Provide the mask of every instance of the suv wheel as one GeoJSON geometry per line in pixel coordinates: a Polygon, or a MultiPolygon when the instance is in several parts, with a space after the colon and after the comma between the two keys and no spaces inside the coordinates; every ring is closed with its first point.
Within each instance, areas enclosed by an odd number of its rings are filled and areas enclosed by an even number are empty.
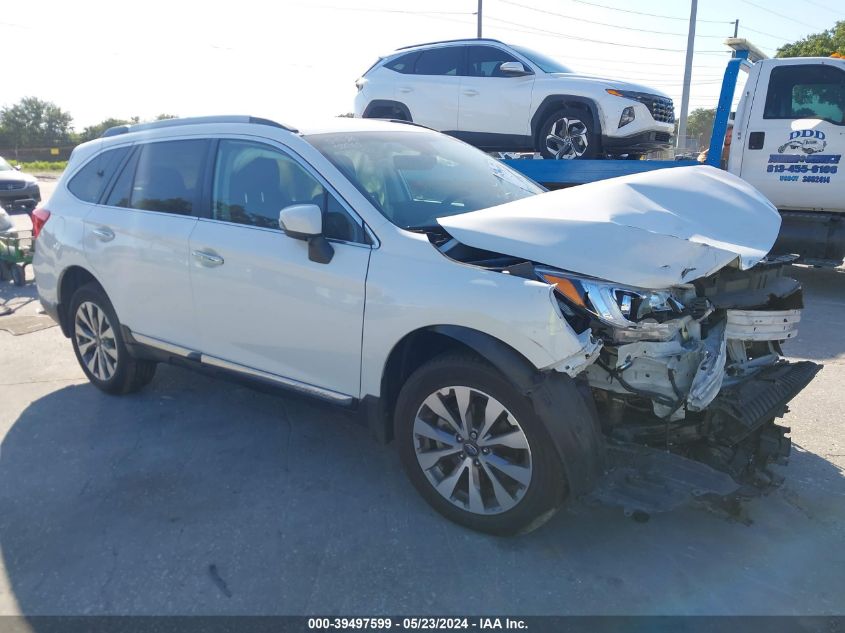
{"type": "Polygon", "coordinates": [[[403,386],[397,402],[395,422],[399,453],[405,469],[413,484],[430,505],[449,519],[476,530],[503,535],[529,531],[538,527],[554,514],[566,496],[566,485],[562,465],[544,424],[534,412],[527,398],[490,365],[472,356],[449,354],[433,360],[419,368],[403,386]]]}
{"type": "Polygon", "coordinates": [[[124,394],[139,390],[153,379],[156,367],[154,362],[132,358],[124,343],[118,319],[111,304],[103,290],[97,284],[89,284],[79,288],[73,295],[70,302],[71,336],[74,351],[80,365],[90,382],[103,391],[113,394],[124,394]]]}
{"type": "Polygon", "coordinates": [[[570,108],[563,108],[550,114],[540,127],[537,150],[546,158],[557,159],[570,159],[593,158],[598,154],[598,137],[597,130],[593,129],[593,125],[590,115],[583,110],[570,108]]]}

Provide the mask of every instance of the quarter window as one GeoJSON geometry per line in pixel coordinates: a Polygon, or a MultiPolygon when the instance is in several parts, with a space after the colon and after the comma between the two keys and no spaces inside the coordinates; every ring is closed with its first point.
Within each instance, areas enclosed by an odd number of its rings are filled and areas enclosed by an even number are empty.
{"type": "Polygon", "coordinates": [[[404,74],[411,74],[413,71],[415,62],[419,56],[419,52],[413,52],[401,56],[385,64],[385,67],[391,70],[404,74]]]}
{"type": "Polygon", "coordinates": [[[468,52],[468,72],[469,76],[482,77],[507,77],[499,69],[502,63],[518,61],[511,55],[497,48],[489,46],[470,46],[468,52]]]}
{"type": "Polygon", "coordinates": [[[87,163],[69,182],[68,188],[74,196],[86,202],[95,203],[99,201],[107,185],[118,167],[129,151],[130,147],[120,147],[100,153],[87,163]]]}
{"type": "Polygon", "coordinates": [[[295,204],[316,204],[323,212],[323,233],[327,238],[358,242],[366,242],[361,226],[354,221],[334,196],[298,162],[288,155],[270,146],[246,141],[221,140],[217,156],[212,200],[214,219],[264,228],[279,229],[279,212],[286,207],[295,204]]]}
{"type": "Polygon", "coordinates": [[[808,118],[821,119],[839,125],[845,124],[845,72],[828,65],[814,64],[776,67],[772,71],[764,111],[764,119],[785,119],[808,118]]]}
{"type": "Polygon", "coordinates": [[[414,74],[421,75],[442,75],[455,76],[463,73],[462,72],[464,47],[456,46],[448,46],[446,47],[426,50],[421,52],[419,57],[416,62],[414,69],[414,74]]]}

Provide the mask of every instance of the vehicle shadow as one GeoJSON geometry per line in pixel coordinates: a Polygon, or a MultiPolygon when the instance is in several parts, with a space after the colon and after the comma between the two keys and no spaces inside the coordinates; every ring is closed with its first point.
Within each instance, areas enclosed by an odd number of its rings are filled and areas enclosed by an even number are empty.
{"type": "Polygon", "coordinates": [[[747,503],[742,516],[734,519],[700,509],[683,509],[637,524],[618,510],[573,504],[530,535],[506,539],[474,533],[449,523],[426,506],[403,475],[393,446],[379,446],[346,412],[295,398],[264,394],[171,367],[162,367],[148,390],[128,397],[108,397],[87,384],[64,387],[34,400],[14,421],[0,448],[0,546],[9,592],[22,614],[426,614],[843,613],[845,576],[839,529],[845,520],[845,481],[835,464],[799,449],[786,473],[791,482],[777,493],[747,503]]]}

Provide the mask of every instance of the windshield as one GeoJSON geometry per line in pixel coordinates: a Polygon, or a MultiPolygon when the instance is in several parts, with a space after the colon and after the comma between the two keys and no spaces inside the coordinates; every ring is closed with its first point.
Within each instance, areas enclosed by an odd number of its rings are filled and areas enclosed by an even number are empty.
{"type": "Polygon", "coordinates": [[[368,132],[311,134],[305,138],[333,163],[374,205],[392,223],[402,228],[415,229],[436,226],[436,218],[450,216],[502,204],[543,192],[543,188],[486,154],[462,142],[446,136],[412,131],[368,132]]]}
{"type": "Polygon", "coordinates": [[[549,73],[573,73],[572,69],[562,64],[556,60],[548,56],[528,48],[520,46],[511,45],[512,48],[521,54],[538,67],[544,72],[549,73]]]}
{"type": "Polygon", "coordinates": [[[6,171],[13,170],[12,166],[1,157],[0,158],[0,171],[6,171]]]}

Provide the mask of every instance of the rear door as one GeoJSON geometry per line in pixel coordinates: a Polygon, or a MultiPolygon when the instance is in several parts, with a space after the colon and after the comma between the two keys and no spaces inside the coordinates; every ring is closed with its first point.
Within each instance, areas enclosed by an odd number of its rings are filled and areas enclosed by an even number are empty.
{"type": "MultiPolygon", "coordinates": [[[[462,80],[459,99],[459,127],[460,132],[480,133],[501,139],[501,135],[530,137],[530,106],[535,77],[533,73],[523,76],[510,76],[501,72],[500,67],[503,62],[520,62],[504,50],[491,46],[469,46],[467,54],[467,75],[462,80]]],[[[484,146],[483,137],[464,136],[471,142],[484,146]]]]}
{"type": "Polygon", "coordinates": [[[459,93],[465,62],[464,58],[465,46],[444,46],[421,51],[414,61],[412,74],[400,74],[395,95],[396,100],[403,103],[409,108],[413,121],[440,131],[458,131],[458,117],[459,93]]]}
{"type": "Polygon", "coordinates": [[[759,79],[751,108],[743,144],[740,176],[760,190],[780,209],[804,209],[845,210],[845,177],[842,156],[845,152],[845,65],[831,61],[779,65],[776,61],[762,62],[759,79]]]}
{"type": "Polygon", "coordinates": [[[113,304],[120,321],[135,333],[195,349],[198,341],[191,297],[188,239],[197,222],[196,212],[199,207],[209,143],[206,139],[188,138],[140,144],[136,146],[103,203],[93,206],[84,223],[84,243],[87,258],[113,304]]]}

